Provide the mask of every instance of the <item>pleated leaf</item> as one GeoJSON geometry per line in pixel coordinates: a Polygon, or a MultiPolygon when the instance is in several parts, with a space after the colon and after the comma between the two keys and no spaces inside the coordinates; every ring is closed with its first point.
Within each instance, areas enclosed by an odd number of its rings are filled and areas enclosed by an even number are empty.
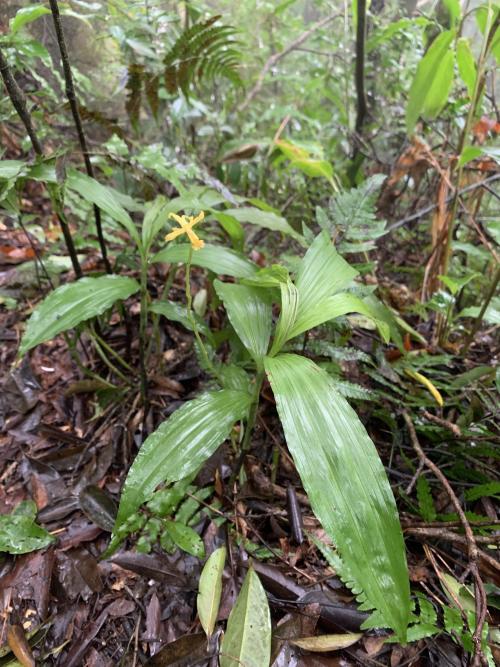
{"type": "Polygon", "coordinates": [[[246,576],[242,587],[228,620],[227,629],[222,641],[220,652],[220,667],[269,667],[271,652],[271,623],[269,607],[266,595],[258,576],[251,567],[246,576]]]}
{"type": "MultiPolygon", "coordinates": [[[[193,330],[192,324],[188,316],[187,308],[173,301],[166,300],[162,301],[156,301],[151,304],[148,310],[151,312],[162,315],[168,320],[178,322],[189,330],[193,330]]],[[[201,317],[194,313],[193,314],[198,326],[199,331],[204,335],[211,338],[212,334],[209,328],[201,317]]]]}
{"type": "Polygon", "coordinates": [[[283,354],[273,358],[266,358],[265,366],[274,394],[287,443],[314,511],[327,533],[334,541],[350,575],[350,585],[364,603],[364,609],[375,609],[385,625],[394,629],[402,642],[405,638],[410,608],[408,576],[403,538],[393,494],[374,444],[354,411],[335,389],[329,375],[309,359],[290,354],[283,354]]]}
{"type": "Polygon", "coordinates": [[[74,169],[69,169],[67,175],[66,186],[75,191],[87,201],[97,206],[124,227],[139,247],[140,243],[139,232],[130,216],[120,203],[113,191],[102,185],[94,179],[74,169]]]}
{"type": "Polygon", "coordinates": [[[85,321],[102,313],[110,307],[117,301],[126,299],[140,289],[137,281],[129,277],[113,276],[103,276],[96,278],[84,278],[74,283],[61,286],[49,294],[45,299],[34,311],[28,321],[25,333],[21,341],[19,352],[20,356],[24,355],[27,351],[39,344],[51,339],[60,333],[73,328],[85,321]]]}
{"type": "Polygon", "coordinates": [[[212,635],[218,615],[222,591],[222,578],[226,557],[226,547],[221,547],[212,553],[205,563],[200,577],[199,586],[199,590],[197,598],[197,609],[201,624],[208,637],[212,635]]]}
{"type": "Polygon", "coordinates": [[[278,231],[288,235],[303,243],[304,241],[303,237],[291,227],[285,218],[271,211],[262,210],[255,207],[240,207],[242,208],[227,209],[223,212],[227,215],[230,215],[241,223],[249,223],[273,231],[278,231]]]}
{"type": "Polygon", "coordinates": [[[262,288],[226,283],[216,280],[214,286],[217,294],[224,304],[230,321],[237,334],[258,365],[262,367],[262,361],[268,350],[272,324],[272,304],[268,293],[262,288]]]}
{"type": "MultiPolygon", "coordinates": [[[[233,276],[239,278],[251,277],[257,272],[258,267],[241,254],[223,246],[213,245],[206,243],[204,247],[192,253],[192,265],[199,266],[205,268],[219,275],[224,275],[233,276]]],[[[188,262],[190,245],[188,244],[177,244],[170,245],[156,254],[151,261],[155,262],[176,263],[180,262],[184,263],[188,262]]]]}
{"type": "Polygon", "coordinates": [[[285,342],[292,337],[291,333],[297,317],[299,306],[299,292],[293,283],[290,280],[286,283],[280,283],[281,295],[281,310],[279,319],[277,324],[273,343],[270,354],[273,355],[280,351],[285,342]]]}
{"type": "Polygon", "coordinates": [[[234,423],[246,414],[250,399],[247,393],[230,390],[224,390],[207,393],[186,403],[164,422],[144,442],[128,473],[122,492],[115,530],[148,499],[158,485],[163,482],[170,483],[187,477],[197,470],[214,452],[229,435],[234,423]]]}

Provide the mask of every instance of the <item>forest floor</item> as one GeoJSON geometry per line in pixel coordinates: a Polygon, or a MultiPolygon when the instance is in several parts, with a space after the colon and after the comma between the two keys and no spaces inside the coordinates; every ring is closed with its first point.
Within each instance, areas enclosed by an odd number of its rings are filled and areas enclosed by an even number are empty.
{"type": "MultiPolygon", "coordinates": [[[[170,554],[155,546],[149,553],[138,552],[130,539],[110,560],[99,560],[107,545],[123,479],[145,435],[142,423],[149,432],[206,384],[207,379],[198,365],[190,334],[174,323],[161,324],[162,372],[150,371],[150,409],[145,421],[138,390],[124,393],[119,400],[97,401],[94,386],[76,368],[63,337],[41,345],[14,367],[23,321],[40,296],[36,271],[18,270],[35,253],[23,233],[5,228],[0,257],[0,286],[25,307],[0,310],[2,393],[0,400],[0,513],[10,513],[22,500],[35,500],[39,522],[58,539],[51,548],[15,557],[0,555],[0,592],[3,608],[11,610],[9,645],[26,656],[28,640],[40,663],[68,667],[126,665],[217,665],[217,634],[208,646],[196,615],[196,594],[201,565],[199,559],[177,550],[170,554]]],[[[274,666],[323,667],[358,665],[466,665],[462,645],[446,632],[405,645],[386,643],[387,633],[369,630],[351,647],[325,654],[308,652],[293,645],[290,640],[316,634],[356,632],[367,615],[359,611],[352,596],[319,553],[310,536],[325,537],[302,488],[280,428],[270,387],[265,384],[252,445],[236,484],[229,481],[238,458],[228,444],[222,447],[207,463],[193,485],[207,491],[191,498],[191,514],[208,553],[224,542],[229,554],[219,619],[226,619],[234,603],[239,583],[251,558],[267,593],[277,631],[273,646],[274,666]]],[[[400,503],[400,516],[405,535],[411,583],[430,599],[446,600],[440,581],[443,572],[466,573],[469,567],[468,543],[457,521],[440,522],[410,510],[411,503],[400,503]]],[[[385,398],[381,388],[376,401],[361,401],[357,408],[383,460],[397,498],[413,496],[421,468],[401,418],[391,429],[387,417],[401,398],[387,389],[385,398]]],[[[445,418],[433,414],[431,396],[426,410],[429,427],[439,428],[441,459],[450,467],[454,462],[454,446],[468,441],[457,424],[459,413],[445,418]]],[[[480,333],[466,362],[455,361],[445,370],[451,377],[489,363],[494,341],[486,330],[480,333]]],[[[105,332],[108,344],[135,361],[139,350],[117,317],[105,332]]],[[[486,538],[480,543],[479,570],[484,581],[498,584],[500,565],[486,538]]],[[[414,297],[396,273],[378,271],[377,280],[399,305],[414,297]]],[[[385,255],[402,264],[418,263],[421,250],[390,243],[380,248],[379,267],[385,255]]],[[[370,389],[377,383],[357,362],[342,362],[345,378],[370,389]]],[[[34,189],[31,206],[41,218],[48,239],[54,231],[43,197],[34,189]]],[[[358,328],[349,345],[370,355],[374,352],[374,336],[358,328]]],[[[498,525],[497,508],[489,498],[480,498],[470,509],[498,525]]],[[[453,512],[446,489],[433,481],[433,495],[437,513],[453,512]]],[[[84,334],[80,351],[86,367],[105,373],[100,361],[89,356],[84,334]]],[[[180,302],[184,297],[183,274],[180,269],[171,294],[180,302]]],[[[98,258],[87,254],[83,270],[100,271],[98,258]]],[[[138,303],[127,302],[134,330],[138,325],[138,303]]],[[[194,291],[204,286],[203,271],[194,271],[194,291]]],[[[496,466],[486,455],[481,463],[469,462],[470,466],[496,466]]],[[[162,286],[160,272],[150,275],[152,286],[162,286]]],[[[421,445],[433,457],[433,444],[429,438],[421,445]]],[[[6,652],[0,648],[0,664],[10,664],[6,652]]],[[[72,280],[72,272],[63,272],[62,281],[72,280]]],[[[453,485],[459,495],[469,485],[453,485]]],[[[386,362],[398,355],[386,349],[386,362]]],[[[430,356],[444,351],[428,349],[430,356]]]]}

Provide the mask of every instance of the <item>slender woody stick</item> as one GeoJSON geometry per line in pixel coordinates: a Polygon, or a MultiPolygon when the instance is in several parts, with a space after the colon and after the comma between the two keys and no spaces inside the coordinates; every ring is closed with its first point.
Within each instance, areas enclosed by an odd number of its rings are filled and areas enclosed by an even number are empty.
{"type": "MultiPolygon", "coordinates": [[[[34,151],[38,157],[43,158],[44,154],[43,148],[34,128],[29,111],[27,107],[25,95],[17,83],[12,73],[6,58],[0,48],[0,73],[9,97],[25,128],[30,138],[34,151]]],[[[64,217],[62,203],[59,197],[48,187],[49,193],[62,231],[68,252],[70,256],[73,268],[77,277],[82,277],[82,272],[77,255],[69,227],[64,217]]]]}
{"type": "MultiPolygon", "coordinates": [[[[49,0],[57,39],[61,56],[63,70],[65,82],[66,95],[68,99],[77,133],[82,155],[84,160],[86,171],[89,177],[94,178],[94,172],[82,123],[75,91],[70,63],[60,14],[57,0],[49,0]]],[[[102,228],[101,216],[101,212],[98,206],[94,204],[93,208],[94,212],[97,235],[105,267],[108,274],[112,273],[112,269],[107,254],[106,246],[102,228]]]]}

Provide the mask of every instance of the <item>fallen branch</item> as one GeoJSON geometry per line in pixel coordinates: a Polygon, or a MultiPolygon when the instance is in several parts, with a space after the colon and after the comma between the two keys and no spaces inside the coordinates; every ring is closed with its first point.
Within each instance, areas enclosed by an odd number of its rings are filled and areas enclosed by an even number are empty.
{"type": "Polygon", "coordinates": [[[469,568],[474,580],[475,617],[476,623],[472,639],[474,647],[472,667],[476,667],[487,664],[482,649],[482,634],[487,612],[487,601],[485,589],[478,568],[478,562],[480,555],[475,536],[458,499],[447,479],[438,466],[427,457],[421,446],[417,436],[414,424],[408,412],[404,410],[402,414],[408,429],[411,443],[419,458],[429,470],[433,472],[444,488],[458,516],[464,530],[469,562],[469,568]]]}
{"type": "Polygon", "coordinates": [[[254,86],[249,92],[245,99],[239,107],[238,111],[243,111],[260,91],[262,87],[267,74],[277,63],[280,60],[303,44],[313,33],[334,19],[343,15],[335,13],[328,16],[313,24],[308,30],[304,32],[296,39],[289,44],[286,48],[279,52],[272,55],[266,62],[260,73],[254,86]]]}
{"type": "MultiPolygon", "coordinates": [[[[448,542],[458,542],[467,544],[467,538],[464,536],[445,529],[436,527],[432,528],[426,527],[409,527],[404,529],[404,532],[411,535],[442,539],[448,542]]],[[[475,542],[482,544],[498,544],[500,541],[500,535],[493,535],[491,536],[475,536],[475,542]]]]}

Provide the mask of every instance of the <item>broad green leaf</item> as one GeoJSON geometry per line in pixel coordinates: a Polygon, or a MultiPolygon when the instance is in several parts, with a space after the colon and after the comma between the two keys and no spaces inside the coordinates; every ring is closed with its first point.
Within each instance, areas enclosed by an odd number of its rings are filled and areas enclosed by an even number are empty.
{"type": "Polygon", "coordinates": [[[408,134],[412,132],[420,114],[424,114],[428,117],[435,117],[446,103],[453,76],[453,65],[454,57],[453,50],[450,48],[455,35],[455,30],[448,30],[440,34],[434,41],[418,65],[415,77],[410,90],[406,113],[406,122],[408,134]]]}
{"type": "Polygon", "coordinates": [[[390,329],[386,322],[385,322],[378,317],[376,311],[364,300],[352,294],[345,292],[327,298],[300,313],[300,304],[299,307],[299,315],[293,326],[289,330],[288,334],[290,338],[294,337],[325,322],[350,313],[358,313],[372,320],[377,327],[384,341],[388,342],[390,338],[390,329]]]}
{"type": "Polygon", "coordinates": [[[187,553],[199,558],[203,558],[205,554],[204,544],[200,536],[192,528],[177,521],[165,520],[163,524],[166,530],[173,541],[178,547],[187,553]]]}
{"type": "Polygon", "coordinates": [[[295,282],[300,296],[299,317],[310,308],[348,286],[357,274],[356,270],[349,265],[336,251],[327,233],[322,231],[315,239],[302,260],[295,282]]]}
{"type": "Polygon", "coordinates": [[[245,278],[241,280],[243,284],[260,287],[266,287],[270,288],[275,287],[279,287],[281,283],[287,283],[290,279],[288,270],[284,267],[278,264],[274,264],[269,267],[259,269],[251,278],[245,278]]]}
{"type": "Polygon", "coordinates": [[[290,354],[265,359],[265,366],[274,394],[287,443],[314,511],[329,536],[333,539],[352,579],[349,585],[366,600],[363,608],[379,610],[385,624],[395,630],[400,640],[404,642],[410,609],[409,586],[403,538],[393,494],[376,449],[356,413],[335,389],[329,375],[308,359],[290,354]]]}
{"type": "Polygon", "coordinates": [[[442,0],[449,14],[452,26],[455,26],[460,20],[462,15],[461,4],[460,0],[442,0]]]}
{"type": "MultiPolygon", "coordinates": [[[[199,266],[208,269],[219,275],[227,275],[239,278],[250,277],[254,275],[258,270],[257,266],[241,254],[222,246],[213,245],[206,243],[204,247],[192,253],[192,265],[199,266]]],[[[152,258],[152,262],[179,263],[187,263],[189,256],[190,244],[171,244],[159,252],[152,258]]]]}
{"type": "Polygon", "coordinates": [[[243,250],[244,244],[244,231],[240,222],[233,216],[229,215],[225,212],[219,211],[212,209],[211,213],[213,216],[219,223],[229,236],[234,248],[239,251],[243,250]]]}
{"type": "Polygon", "coordinates": [[[114,276],[104,276],[96,278],[84,278],[74,283],[64,285],[56,289],[48,295],[42,303],[36,307],[29,320],[19,348],[19,356],[23,355],[29,350],[39,344],[51,339],[60,333],[75,327],[79,324],[102,313],[119,300],[124,300],[139,290],[139,285],[137,281],[128,277],[114,276]]]}
{"type": "Polygon", "coordinates": [[[0,179],[7,180],[18,177],[29,165],[23,161],[17,160],[2,160],[0,163],[0,179]]]}
{"type": "Polygon", "coordinates": [[[314,652],[326,652],[338,650],[349,647],[361,639],[363,635],[362,633],[347,633],[343,634],[335,634],[314,636],[297,639],[291,639],[290,643],[304,650],[314,652]]]}
{"type": "Polygon", "coordinates": [[[154,201],[146,210],[143,221],[142,228],[142,243],[145,250],[147,251],[160,231],[164,226],[168,218],[167,206],[168,202],[164,196],[160,195],[154,201]]]}
{"type": "Polygon", "coordinates": [[[299,292],[293,283],[290,280],[286,283],[280,283],[281,293],[281,310],[275,333],[270,355],[273,356],[280,351],[286,341],[293,337],[292,332],[297,316],[299,308],[299,292]]]}
{"type": "MultiPolygon", "coordinates": [[[[175,302],[166,300],[153,302],[148,309],[151,312],[162,315],[169,320],[179,322],[187,329],[191,331],[193,330],[192,324],[188,316],[187,308],[175,302]]],[[[203,320],[197,315],[193,313],[195,319],[198,326],[198,330],[207,337],[212,337],[212,334],[209,328],[203,320]]]]}
{"type": "Polygon", "coordinates": [[[219,610],[222,590],[222,578],[226,557],[226,547],[220,547],[212,553],[205,563],[200,577],[199,586],[199,590],[197,598],[197,609],[201,624],[206,633],[208,638],[210,638],[214,630],[219,610]]]}
{"type": "Polygon", "coordinates": [[[483,148],[479,146],[473,146],[469,145],[464,147],[460,156],[459,162],[458,163],[460,167],[479,157],[483,154],[483,148]]]}
{"type": "Polygon", "coordinates": [[[36,511],[36,505],[31,501],[21,503],[8,515],[0,515],[0,552],[5,552],[13,554],[22,554],[46,547],[53,542],[55,538],[44,529],[35,523],[36,511]]]}
{"type": "Polygon", "coordinates": [[[39,4],[38,4],[25,7],[18,10],[15,17],[10,22],[10,31],[14,34],[27,24],[34,21],[43,15],[50,14],[50,10],[46,7],[39,4]]]}
{"type": "Polygon", "coordinates": [[[67,173],[66,186],[75,191],[86,200],[96,205],[124,227],[135,242],[139,247],[141,244],[139,234],[135,224],[127,212],[117,199],[114,192],[94,179],[74,169],[70,169],[67,173]]]}
{"type": "Polygon", "coordinates": [[[227,283],[216,280],[214,286],[217,294],[224,304],[231,324],[239,337],[258,365],[262,366],[262,360],[268,349],[272,324],[272,304],[267,291],[261,288],[227,283]]]}
{"type": "Polygon", "coordinates": [[[457,42],[456,49],[457,63],[460,76],[466,86],[470,98],[473,97],[476,81],[477,74],[475,61],[471,49],[469,40],[465,38],[460,38],[457,42]]]}
{"type": "Polygon", "coordinates": [[[226,209],[224,213],[231,216],[241,223],[249,223],[267,229],[289,235],[302,243],[304,242],[302,235],[295,231],[283,217],[273,212],[261,210],[253,207],[243,207],[235,209],[226,209]]]}
{"type": "Polygon", "coordinates": [[[250,396],[246,393],[228,390],[209,392],[191,401],[187,402],[157,428],[144,442],[128,473],[122,492],[115,530],[146,501],[161,482],[170,483],[186,478],[200,467],[203,463],[229,435],[234,423],[245,416],[250,402],[250,396]]]}
{"type": "Polygon", "coordinates": [[[269,667],[271,652],[271,624],[270,613],[266,595],[258,576],[251,567],[246,576],[242,587],[228,620],[227,629],[222,641],[220,651],[220,667],[269,667]]]}
{"type": "Polygon", "coordinates": [[[291,160],[290,167],[299,169],[308,176],[313,178],[318,177],[323,177],[330,181],[333,179],[333,167],[328,161],[309,158],[307,159],[291,160]]]}
{"type": "Polygon", "coordinates": [[[371,37],[366,42],[366,53],[370,53],[373,49],[389,40],[398,33],[414,26],[425,26],[432,22],[424,17],[417,17],[415,18],[404,18],[390,24],[388,26],[375,31],[371,37]]]}

